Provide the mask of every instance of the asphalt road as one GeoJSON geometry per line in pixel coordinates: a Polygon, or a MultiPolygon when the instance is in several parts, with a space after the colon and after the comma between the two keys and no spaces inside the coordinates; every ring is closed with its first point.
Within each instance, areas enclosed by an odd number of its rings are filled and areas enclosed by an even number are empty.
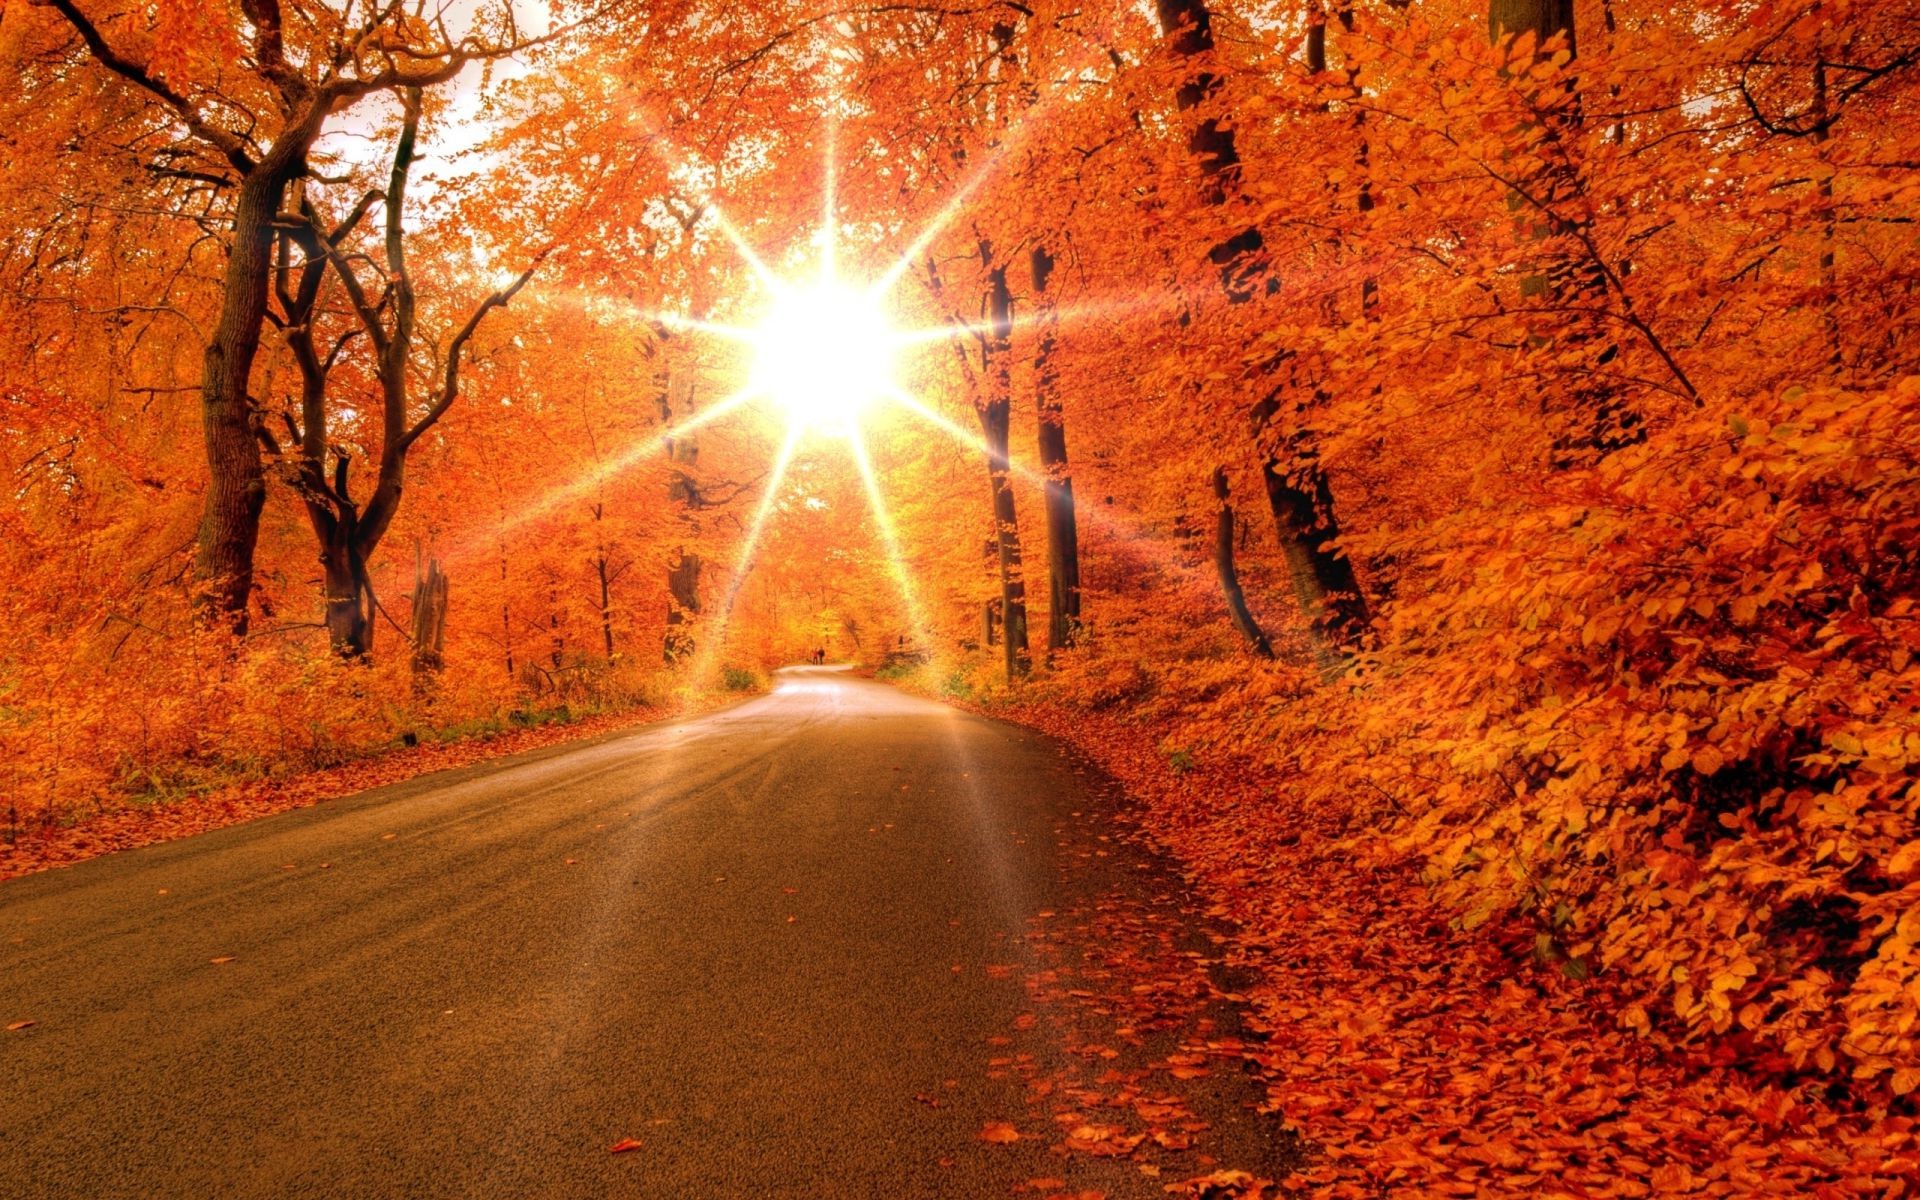
{"type": "MultiPolygon", "coordinates": [[[[1035,984],[1092,959],[1069,926],[1035,939],[1053,914],[1125,912],[1162,926],[1162,958],[1206,965],[1167,866],[1112,836],[1113,798],[1048,740],[824,668],[785,671],[772,694],[719,713],[425,777],[311,808],[0,884],[0,1024],[35,1022],[0,1036],[0,1197],[998,1196],[1039,1175],[1119,1196],[1161,1196],[1168,1181],[1217,1168],[1281,1171],[1294,1149],[1252,1108],[1261,1090],[1235,1069],[1178,1082],[1151,1070],[1166,1045],[1086,1024],[1151,1021],[1035,984]],[[1111,1082],[1130,1063],[1149,1089],[1177,1088],[1205,1128],[1192,1150],[1113,1158],[1059,1150],[1067,1118],[1034,1100],[1049,1075],[1094,1080],[1089,1061],[1111,1082]],[[1013,1145],[982,1141],[985,1123],[1005,1120],[1024,1135],[1013,1145]]],[[[1226,1003],[1210,999],[1186,1025],[1231,1030],[1226,1003]]]]}

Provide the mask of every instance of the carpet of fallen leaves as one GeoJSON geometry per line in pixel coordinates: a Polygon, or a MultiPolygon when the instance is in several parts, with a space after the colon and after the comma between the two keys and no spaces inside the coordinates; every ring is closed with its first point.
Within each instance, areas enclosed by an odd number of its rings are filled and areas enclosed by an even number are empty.
{"type": "Polygon", "coordinates": [[[698,703],[692,710],[646,707],[447,742],[426,742],[362,758],[339,766],[282,779],[253,781],[164,802],[105,804],[98,813],[71,825],[27,827],[13,844],[0,843],[0,881],[120,851],[185,837],[283,811],[306,807],[429,773],[590,737],[699,710],[698,703]]]}
{"type": "Polygon", "coordinates": [[[1147,1071],[1102,1069],[1111,1046],[1080,1044],[1081,1078],[1047,1078],[1015,1055],[996,1067],[1034,1072],[1029,1101],[1052,1108],[1062,1149],[1093,1155],[1128,1155],[1194,1135],[1180,1101],[1154,1086],[1237,1060],[1262,1072],[1271,1103],[1308,1142],[1307,1166],[1276,1181],[1231,1169],[1167,1185],[1168,1192],[1202,1197],[1349,1196],[1906,1196],[1920,1179],[1920,1148],[1911,1114],[1835,1108],[1811,1084],[1800,1088],[1743,1074],[1737,1040],[1705,1050],[1661,1044],[1620,1029],[1605,979],[1576,982],[1529,960],[1530,931],[1510,928],[1460,932],[1411,872],[1364,871],[1325,850],[1337,835],[1329,816],[1284,804],[1285,782],[1241,763],[1173,772],[1147,726],[1051,705],[995,710],[1073,745],[1129,791],[1144,834],[1178,859],[1208,918],[1233,931],[1218,963],[1146,933],[1134,913],[1106,912],[1105,959],[1082,959],[1073,970],[1042,970],[1028,982],[1037,1001],[1066,997],[1104,1011],[1130,993],[1138,1006],[1121,1014],[1120,1041],[1179,1031],[1147,1071]],[[1221,998],[1244,1003],[1247,1036],[1210,1029],[1194,1015],[1221,998]],[[1228,993],[1217,984],[1222,968],[1240,982],[1228,993]]]}
{"type": "Polygon", "coordinates": [[[1014,1187],[1015,1194],[1046,1200],[1104,1200],[1120,1194],[1235,1195],[1221,1183],[1286,1175],[1299,1161],[1299,1145],[1277,1118],[1259,1111],[1262,1091],[1247,1080],[1250,1047],[1241,1030],[1245,999],[1234,992],[1222,955],[1227,937],[1201,914],[1195,893],[1176,884],[1164,858],[1155,863],[1101,811],[1088,810],[1056,824],[1054,834],[1065,887],[1061,904],[1029,918],[1015,963],[988,967],[989,975],[1021,979],[1029,1003],[1004,1034],[989,1038],[988,1076],[1018,1082],[1028,1110],[1016,1119],[987,1121],[977,1135],[988,1144],[1042,1141],[1060,1166],[1014,1187]]]}

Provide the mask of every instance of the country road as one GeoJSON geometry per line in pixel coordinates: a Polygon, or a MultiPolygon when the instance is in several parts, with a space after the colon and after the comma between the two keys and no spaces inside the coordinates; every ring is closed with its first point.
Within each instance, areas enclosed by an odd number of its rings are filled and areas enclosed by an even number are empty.
{"type": "Polygon", "coordinates": [[[1170,1073],[1163,1060],[1191,1040],[1235,1034],[1233,1006],[1208,992],[1210,942],[1186,915],[1168,866],[1120,838],[1108,790],[1040,735],[977,718],[826,667],[782,671],[773,693],[721,712],[429,776],[298,811],[0,884],[0,1024],[34,1022],[0,1037],[0,1197],[1001,1197],[1036,1176],[1113,1196],[1162,1196],[1168,1182],[1222,1168],[1278,1175],[1296,1154],[1251,1078],[1225,1062],[1170,1073]],[[1127,1155],[1124,1141],[1056,1150],[1077,1123],[1154,1134],[1127,1155]],[[1117,921],[1150,950],[1116,966],[1102,930],[1117,921]],[[1008,1145],[981,1139],[993,1121],[1022,1135],[1008,1145]]]}

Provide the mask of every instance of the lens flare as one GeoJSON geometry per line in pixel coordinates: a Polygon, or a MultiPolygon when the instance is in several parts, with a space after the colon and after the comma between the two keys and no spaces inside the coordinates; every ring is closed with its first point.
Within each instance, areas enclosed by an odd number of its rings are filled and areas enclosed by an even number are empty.
{"type": "Polygon", "coordinates": [[[881,306],[866,292],[831,280],[811,285],[781,290],[750,338],[754,354],[750,389],[780,403],[796,427],[841,431],[850,428],[864,410],[890,396],[897,388],[894,376],[899,337],[881,306]]]}

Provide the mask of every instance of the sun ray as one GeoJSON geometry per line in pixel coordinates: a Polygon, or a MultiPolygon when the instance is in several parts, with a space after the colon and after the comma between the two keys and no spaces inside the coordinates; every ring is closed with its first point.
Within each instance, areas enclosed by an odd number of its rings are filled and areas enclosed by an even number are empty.
{"type": "Polygon", "coordinates": [[[876,297],[886,296],[914,265],[920,256],[959,213],[964,205],[987,180],[997,166],[1006,148],[1004,144],[991,151],[987,158],[959,187],[888,268],[875,279],[868,290],[876,297]]]}
{"type": "MultiPolygon", "coordinates": [[[[1076,519],[1136,546],[1144,542],[1157,561],[1178,563],[1178,555],[1159,547],[1152,534],[1135,519],[1111,506],[1102,506],[1082,501],[1075,504],[1076,519]]],[[[961,444],[984,456],[991,455],[984,438],[940,413],[903,389],[896,389],[887,396],[890,402],[945,433],[961,444]]],[[[1051,482],[1046,474],[1009,457],[1008,469],[1025,484],[1044,489],[1051,482]]]]}
{"type": "Polygon", "coordinates": [[[726,215],[717,202],[704,193],[702,203],[707,205],[716,225],[759,280],[770,289],[777,290],[785,286],[784,281],[765,264],[754,248],[726,215]]]}
{"type": "Polygon", "coordinates": [[[758,545],[779,495],[782,483],[804,431],[801,427],[789,427],[787,435],[770,469],[770,477],[747,531],[713,626],[699,631],[700,647],[695,656],[694,679],[702,679],[711,668],[713,656],[725,638],[739,593],[753,564],[758,545]]]}
{"type": "MultiPolygon", "coordinates": [[[[766,264],[755,249],[734,224],[708,189],[693,183],[697,201],[754,274],[763,284],[771,288],[782,287],[782,281],[766,264]]],[[[679,175],[689,184],[699,174],[692,164],[691,158],[677,149],[649,113],[642,111],[638,114],[645,137],[641,140],[671,173],[679,175]]]]}
{"type": "Polygon", "coordinates": [[[924,644],[930,644],[929,633],[931,629],[912,583],[911,575],[888,509],[880,492],[877,476],[873,468],[863,434],[856,426],[848,430],[849,446],[877,526],[888,554],[892,575],[907,609],[908,620],[917,638],[924,644]]]}
{"type": "Polygon", "coordinates": [[[837,157],[838,135],[838,97],[830,82],[825,127],[825,154],[824,193],[822,221],[821,277],[823,281],[835,280],[837,272],[837,157]]]}
{"type": "MultiPolygon", "coordinates": [[[[962,208],[993,174],[1004,159],[1023,142],[1029,132],[1042,124],[1042,118],[1072,89],[1062,87],[1032,104],[1009,123],[998,142],[992,145],[986,157],[960,185],[907,247],[872,284],[873,294],[877,297],[887,295],[938,236],[959,214],[962,208]]],[[[1099,58],[1090,51],[1087,67],[1099,58]]],[[[1069,70],[1065,78],[1072,79],[1080,72],[1069,70]]]]}
{"type": "Polygon", "coordinates": [[[684,436],[736,410],[758,397],[760,393],[750,386],[741,388],[679,423],[654,436],[651,444],[658,445],[684,436]]]}
{"type": "MultiPolygon", "coordinates": [[[[1160,298],[1128,298],[1114,300],[1086,302],[1027,314],[1015,314],[1011,324],[1014,329],[1029,328],[1052,322],[1065,326],[1089,320],[1119,318],[1141,313],[1149,313],[1166,306],[1160,298]]],[[[989,335],[995,332],[991,326],[976,322],[957,321],[902,330],[896,335],[896,345],[911,347],[934,343],[955,335],[989,335]]]]}
{"type": "Polygon", "coordinates": [[[889,400],[943,431],[964,444],[984,454],[989,453],[989,448],[983,438],[936,411],[903,389],[895,389],[888,394],[889,400]]]}
{"type": "Polygon", "coordinates": [[[516,528],[546,515],[604,482],[624,472],[646,457],[663,449],[668,443],[732,412],[756,398],[757,392],[744,388],[718,401],[695,415],[673,426],[646,436],[605,462],[542,494],[537,501],[520,509],[505,524],[507,528],[516,528]]]}
{"type": "Polygon", "coordinates": [[[641,314],[644,319],[655,321],[683,331],[698,331],[743,344],[751,344],[755,337],[755,331],[741,326],[709,321],[675,313],[658,312],[641,314]]]}

